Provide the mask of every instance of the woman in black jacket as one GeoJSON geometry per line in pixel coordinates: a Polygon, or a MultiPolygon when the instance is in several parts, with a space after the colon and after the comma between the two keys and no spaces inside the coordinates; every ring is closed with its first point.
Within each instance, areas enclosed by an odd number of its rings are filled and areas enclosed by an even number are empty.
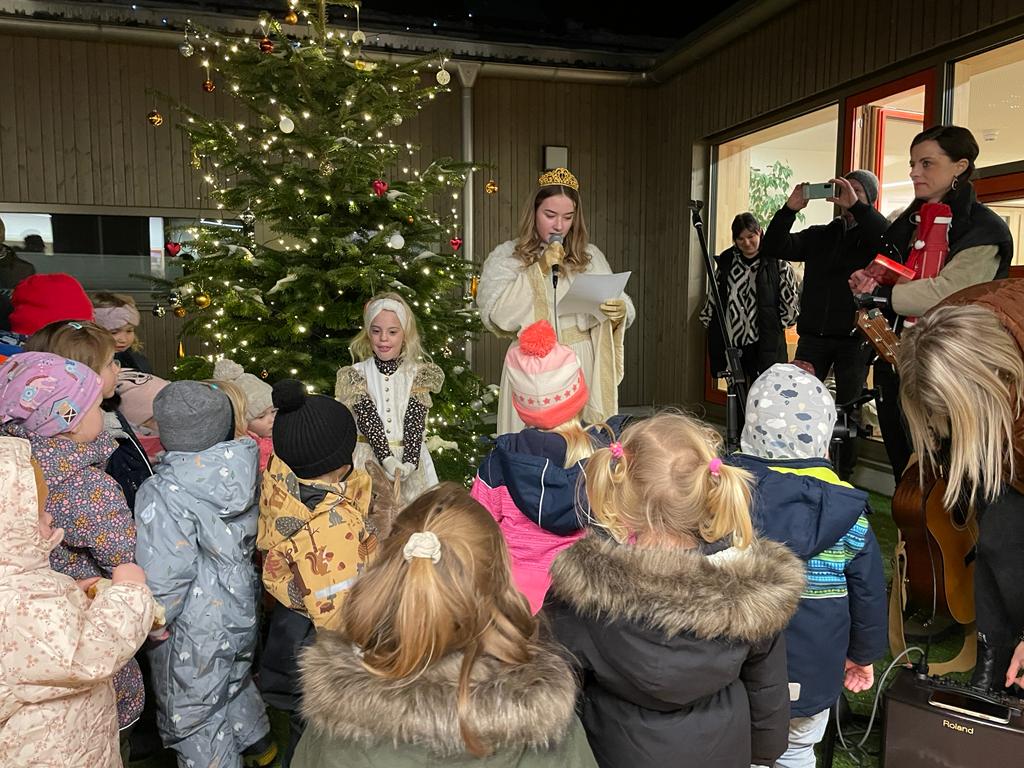
{"type": "Polygon", "coordinates": [[[636,766],[723,768],[747,768],[751,763],[770,765],[787,749],[790,700],[784,643],[780,635],[795,610],[804,585],[803,566],[784,546],[754,538],[750,518],[750,474],[725,464],[716,456],[722,440],[712,429],[684,415],[666,413],[627,427],[620,441],[594,453],[587,466],[587,491],[595,530],[555,558],[546,610],[556,637],[578,661],[583,675],[581,716],[595,757],[602,768],[632,768],[636,766]]]}
{"type": "MultiPolygon", "coordinates": [[[[915,200],[891,225],[877,210],[858,201],[848,181],[836,178],[838,194],[833,201],[854,216],[860,226],[879,243],[879,250],[905,262],[914,246],[918,212],[924,203],[946,203],[951,209],[948,255],[939,275],[882,287],[863,270],[852,273],[849,284],[854,293],[873,293],[888,299],[894,314],[906,316],[921,316],[941,301],[964,288],[1008,276],[1013,253],[1013,245],[1009,229],[1001,217],[978,201],[971,180],[980,149],[970,130],[957,126],[935,126],[916,135],[910,146],[910,178],[914,186],[915,200]]],[[[878,414],[883,437],[895,478],[899,481],[912,453],[898,407],[899,379],[890,365],[879,361],[875,366],[875,385],[879,387],[878,414]]]]}
{"type": "MultiPolygon", "coordinates": [[[[731,227],[734,244],[716,258],[716,279],[720,295],[727,308],[724,319],[730,342],[741,350],[743,371],[749,385],[774,363],[789,361],[784,330],[796,323],[799,306],[799,296],[795,275],[789,264],[762,252],[761,241],[763,229],[752,213],[743,213],[736,216],[731,227]]],[[[720,327],[713,314],[717,311],[710,292],[708,299],[700,314],[700,320],[708,329],[708,347],[713,375],[724,370],[726,341],[721,338],[720,327]]]]}

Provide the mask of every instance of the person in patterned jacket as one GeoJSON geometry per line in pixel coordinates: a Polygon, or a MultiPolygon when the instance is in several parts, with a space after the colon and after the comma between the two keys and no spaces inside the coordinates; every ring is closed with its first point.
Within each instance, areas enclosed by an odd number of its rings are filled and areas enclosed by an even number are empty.
{"type": "Polygon", "coordinates": [[[807,584],[796,613],[785,631],[790,690],[790,727],[788,751],[774,764],[779,768],[814,768],[814,746],[823,736],[830,708],[844,687],[853,692],[869,689],[873,683],[873,662],[887,652],[886,588],[879,547],[866,517],[869,511],[867,493],[840,481],[827,457],[837,411],[831,394],[814,375],[791,364],[774,364],[756,380],[747,397],[746,420],[741,436],[741,453],[730,456],[729,463],[752,472],[757,482],[751,516],[758,534],[786,545],[806,564],[807,584]]]}
{"type": "MultiPolygon", "coordinates": [[[[45,506],[58,526],[65,530],[64,540],[50,555],[51,568],[76,580],[98,577],[110,578],[118,565],[135,562],[136,531],[132,515],[119,484],[103,469],[118,445],[113,437],[103,430],[101,377],[83,364],[47,352],[26,352],[11,356],[0,368],[0,418],[3,434],[28,440],[49,490],[45,506]]],[[[123,733],[139,718],[144,702],[142,674],[134,658],[114,676],[120,727],[123,733]]]]}
{"type": "MultiPolygon", "coordinates": [[[[743,372],[749,385],[772,364],[789,361],[784,330],[796,323],[799,312],[799,294],[795,274],[789,263],[761,253],[762,227],[752,213],[741,213],[732,222],[733,245],[716,258],[718,290],[726,306],[725,325],[732,344],[741,350],[743,372]]],[[[700,320],[708,329],[708,346],[712,376],[725,369],[724,345],[715,315],[717,309],[710,294],[700,314],[700,320]]]]}

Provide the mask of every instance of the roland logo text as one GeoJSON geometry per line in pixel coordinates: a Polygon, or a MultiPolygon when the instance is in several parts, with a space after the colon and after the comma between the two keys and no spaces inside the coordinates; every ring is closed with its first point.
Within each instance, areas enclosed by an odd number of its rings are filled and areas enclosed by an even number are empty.
{"type": "Polygon", "coordinates": [[[964,733],[970,735],[974,735],[974,727],[972,726],[968,727],[956,722],[945,719],[943,719],[943,726],[952,730],[964,733]]]}

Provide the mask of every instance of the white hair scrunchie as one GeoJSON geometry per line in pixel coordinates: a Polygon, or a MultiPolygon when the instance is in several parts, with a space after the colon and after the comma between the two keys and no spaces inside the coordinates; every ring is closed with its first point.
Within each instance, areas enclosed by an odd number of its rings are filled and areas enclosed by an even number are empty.
{"type": "Polygon", "coordinates": [[[118,307],[98,307],[93,310],[96,324],[112,332],[117,330],[126,325],[139,326],[141,321],[140,314],[136,308],[127,305],[118,307]]]}
{"type": "Polygon", "coordinates": [[[364,327],[368,327],[379,314],[383,311],[391,311],[395,313],[404,331],[407,328],[408,316],[406,309],[401,303],[393,299],[387,298],[372,301],[368,304],[364,312],[364,327]]]}
{"type": "Polygon", "coordinates": [[[430,559],[436,564],[441,560],[441,544],[435,533],[428,531],[412,533],[403,550],[405,560],[410,562],[412,558],[423,558],[430,559]]]}

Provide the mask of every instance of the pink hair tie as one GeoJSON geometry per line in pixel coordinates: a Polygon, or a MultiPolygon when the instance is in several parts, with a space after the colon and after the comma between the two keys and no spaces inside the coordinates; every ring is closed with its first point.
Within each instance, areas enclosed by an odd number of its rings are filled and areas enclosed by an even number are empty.
{"type": "Polygon", "coordinates": [[[720,469],[723,463],[721,458],[716,457],[709,461],[708,468],[711,475],[715,477],[720,477],[720,469]]]}
{"type": "Polygon", "coordinates": [[[621,460],[624,455],[623,445],[619,441],[615,441],[609,444],[609,449],[612,457],[616,460],[621,460]]]}

